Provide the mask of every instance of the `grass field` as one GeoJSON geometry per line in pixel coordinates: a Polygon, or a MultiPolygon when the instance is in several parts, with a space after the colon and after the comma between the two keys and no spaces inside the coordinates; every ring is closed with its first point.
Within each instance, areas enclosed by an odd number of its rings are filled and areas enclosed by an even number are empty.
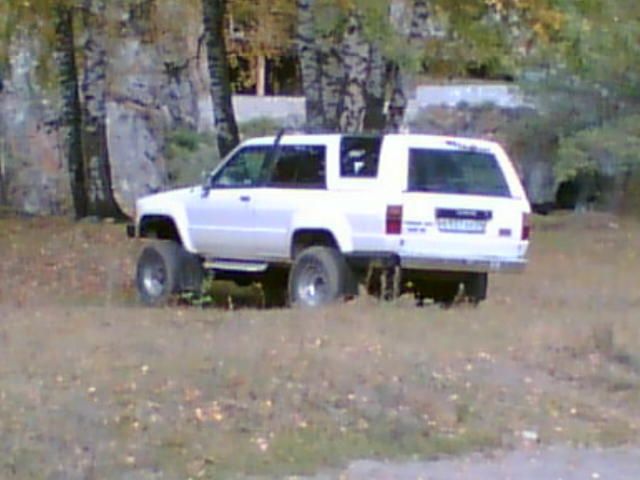
{"type": "Polygon", "coordinates": [[[229,300],[226,294],[217,299],[222,308],[175,307],[153,311],[136,305],[131,279],[138,245],[125,240],[122,226],[81,224],[49,219],[0,219],[0,478],[35,479],[156,479],[280,477],[341,468],[350,460],[360,458],[409,459],[519,446],[526,442],[616,445],[640,441],[640,224],[595,214],[576,216],[563,214],[537,219],[529,268],[524,275],[491,277],[489,300],[478,308],[463,306],[445,310],[432,306],[416,309],[407,298],[388,305],[366,298],[315,312],[227,307],[247,304],[247,298],[229,300]]]}

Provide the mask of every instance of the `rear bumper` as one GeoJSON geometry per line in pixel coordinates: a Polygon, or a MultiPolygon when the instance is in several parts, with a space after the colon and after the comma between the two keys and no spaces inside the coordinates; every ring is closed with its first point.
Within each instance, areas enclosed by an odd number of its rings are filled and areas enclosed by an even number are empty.
{"type": "Polygon", "coordinates": [[[370,266],[385,268],[399,266],[403,269],[421,271],[456,272],[487,272],[520,273],[526,268],[527,259],[493,258],[449,258],[414,256],[402,256],[389,252],[355,252],[346,256],[351,264],[362,267],[370,266]]]}
{"type": "Polygon", "coordinates": [[[445,271],[468,272],[491,272],[514,273],[521,273],[526,267],[527,263],[526,259],[460,259],[429,257],[400,257],[400,264],[402,268],[414,270],[430,270],[445,271]]]}

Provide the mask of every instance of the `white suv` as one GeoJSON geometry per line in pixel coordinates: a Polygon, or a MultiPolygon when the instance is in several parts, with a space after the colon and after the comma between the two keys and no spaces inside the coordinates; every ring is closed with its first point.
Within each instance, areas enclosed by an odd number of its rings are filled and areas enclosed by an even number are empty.
{"type": "Polygon", "coordinates": [[[249,140],[236,148],[202,185],[148,196],[137,201],[135,225],[128,226],[129,235],[157,239],[144,248],[138,261],[137,286],[141,298],[146,304],[159,305],[176,292],[199,289],[205,272],[241,283],[262,282],[268,305],[316,306],[358,294],[358,284],[364,284],[370,292],[387,298],[411,291],[420,303],[429,298],[447,304],[462,295],[474,303],[486,298],[488,271],[520,271],[525,267],[530,231],[530,207],[524,190],[508,157],[498,144],[481,140],[408,134],[376,136],[331,134],[327,135],[287,135],[249,140]]]}

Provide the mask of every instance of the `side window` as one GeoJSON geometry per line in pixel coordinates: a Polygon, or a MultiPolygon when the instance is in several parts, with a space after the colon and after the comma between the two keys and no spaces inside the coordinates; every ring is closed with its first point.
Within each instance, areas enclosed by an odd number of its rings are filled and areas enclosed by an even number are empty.
{"type": "Polygon", "coordinates": [[[382,140],[382,137],[343,137],[341,145],[341,152],[340,173],[341,177],[352,178],[376,178],[378,173],[379,158],[382,140]]]}
{"type": "Polygon", "coordinates": [[[326,148],[323,146],[289,145],[280,147],[276,162],[273,168],[269,185],[274,187],[297,188],[309,188],[322,189],[326,188],[326,148]]]}
{"type": "Polygon", "coordinates": [[[237,152],[233,158],[216,174],[212,180],[212,188],[243,188],[256,186],[260,183],[269,151],[271,150],[271,146],[258,146],[254,147],[247,147],[237,152]]]}

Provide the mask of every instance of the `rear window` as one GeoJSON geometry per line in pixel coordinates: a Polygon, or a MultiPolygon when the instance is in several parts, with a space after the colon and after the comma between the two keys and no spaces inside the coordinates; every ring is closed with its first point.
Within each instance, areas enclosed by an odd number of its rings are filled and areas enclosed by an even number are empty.
{"type": "Polygon", "coordinates": [[[409,173],[408,190],[414,192],[422,192],[445,193],[508,197],[510,193],[508,185],[494,154],[484,152],[447,150],[418,149],[410,149],[409,158],[409,173]]]}

